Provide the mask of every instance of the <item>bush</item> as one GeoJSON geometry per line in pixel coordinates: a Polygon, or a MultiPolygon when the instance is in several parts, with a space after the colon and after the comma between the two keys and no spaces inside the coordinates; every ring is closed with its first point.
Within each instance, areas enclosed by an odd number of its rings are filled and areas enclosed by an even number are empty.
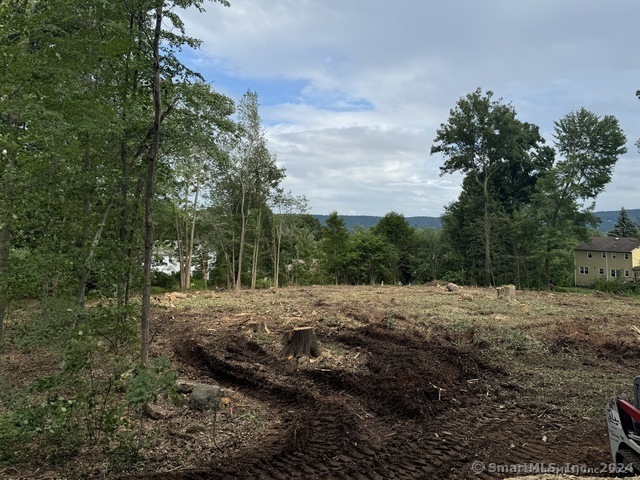
{"type": "Polygon", "coordinates": [[[13,340],[18,348],[27,353],[35,349],[44,348],[52,350],[59,350],[69,338],[71,327],[78,318],[77,304],[54,298],[49,298],[40,310],[40,314],[30,317],[29,321],[24,321],[16,325],[12,330],[13,340]]]}
{"type": "Polygon", "coordinates": [[[175,274],[169,274],[164,272],[158,271],[153,271],[152,282],[152,287],[158,287],[167,291],[173,290],[177,289],[179,285],[179,281],[175,274]]]}
{"type": "Polygon", "coordinates": [[[598,291],[616,295],[636,295],[640,294],[640,285],[618,278],[613,280],[597,279],[593,287],[598,291]]]}
{"type": "MultiPolygon", "coordinates": [[[[83,312],[83,319],[74,330],[69,328],[68,320],[59,325],[67,332],[61,344],[60,368],[51,375],[42,377],[33,382],[27,394],[2,395],[3,407],[0,412],[0,466],[15,465],[40,459],[42,466],[62,463],[70,459],[81,449],[96,449],[96,453],[103,453],[110,462],[110,470],[119,472],[127,469],[140,459],[138,430],[128,419],[127,410],[140,416],[142,406],[147,402],[152,402],[160,395],[167,397],[173,393],[177,376],[167,359],[157,357],[146,366],[137,366],[138,348],[137,320],[131,309],[107,304],[94,307],[83,312]]],[[[32,332],[32,323],[25,324],[22,338],[35,338],[36,333],[46,331],[38,319],[32,332]]]]}

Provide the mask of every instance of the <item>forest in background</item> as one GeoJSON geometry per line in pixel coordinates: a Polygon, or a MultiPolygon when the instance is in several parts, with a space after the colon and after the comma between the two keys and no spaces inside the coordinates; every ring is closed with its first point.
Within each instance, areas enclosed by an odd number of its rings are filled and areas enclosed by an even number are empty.
{"type": "MultiPolygon", "coordinates": [[[[2,3],[0,20],[5,27],[0,39],[3,62],[0,79],[0,323],[14,300],[36,297],[46,306],[51,298],[69,303],[78,320],[84,315],[86,297],[113,299],[120,309],[127,309],[133,296],[142,296],[142,333],[146,337],[151,287],[189,289],[193,280],[203,285],[237,289],[313,283],[416,283],[441,278],[465,284],[488,285],[512,283],[521,288],[544,288],[571,283],[573,245],[598,232],[599,220],[592,210],[597,196],[609,183],[615,163],[626,150],[626,137],[615,117],[578,109],[555,122],[554,145],[547,145],[537,126],[518,119],[514,106],[480,89],[460,98],[436,133],[430,152],[443,158],[441,173],[464,173],[461,197],[445,207],[440,230],[413,227],[401,213],[391,212],[371,228],[346,229],[342,219],[330,216],[324,225],[307,213],[308,202],[281,187],[286,174],[268,145],[260,115],[258,93],[248,90],[238,102],[221,94],[179,60],[181,48],[198,48],[200,41],[187,35],[178,13],[182,7],[204,8],[201,0],[88,3],[81,8],[65,0],[38,1],[16,0],[2,3]],[[160,265],[169,257],[179,266],[178,285],[173,285],[160,265]]],[[[229,7],[227,1],[218,1],[212,8],[229,7]]]]}
{"type": "MultiPolygon", "coordinates": [[[[349,229],[336,211],[323,224],[307,212],[308,200],[282,189],[285,176],[267,142],[260,115],[259,93],[248,90],[239,100],[226,97],[180,61],[181,48],[198,48],[200,41],[188,35],[178,13],[185,8],[228,8],[228,1],[154,0],[73,2],[68,0],[6,0],[0,7],[0,349],[48,349],[60,368],[31,384],[26,392],[0,388],[0,445],[1,465],[25,463],[45,444],[54,450],[47,458],[52,462],[63,461],[90,445],[109,455],[137,454],[140,447],[131,413],[142,415],[143,407],[163,393],[169,395],[177,376],[165,358],[149,356],[151,295],[173,290],[225,288],[237,291],[307,284],[416,284],[441,279],[467,285],[492,286],[510,283],[520,288],[541,289],[573,283],[573,246],[599,232],[599,220],[593,211],[596,196],[606,188],[618,158],[626,151],[626,138],[615,117],[577,109],[556,122],[554,146],[547,145],[535,125],[519,120],[513,106],[480,89],[460,98],[433,138],[431,153],[443,159],[441,173],[464,173],[461,196],[445,208],[440,229],[414,227],[401,213],[390,212],[369,228],[349,229]],[[178,274],[166,273],[167,262],[176,262],[178,274]],[[4,336],[9,318],[12,335],[4,336]]],[[[638,236],[638,225],[621,209],[611,233],[621,236],[638,236]]]]}

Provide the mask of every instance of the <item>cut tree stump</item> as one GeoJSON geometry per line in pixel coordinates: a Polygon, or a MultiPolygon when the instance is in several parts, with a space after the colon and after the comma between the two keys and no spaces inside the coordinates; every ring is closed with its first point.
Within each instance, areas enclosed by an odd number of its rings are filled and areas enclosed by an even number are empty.
{"type": "Polygon", "coordinates": [[[511,300],[515,300],[516,296],[516,287],[513,285],[504,285],[506,286],[497,287],[497,297],[500,299],[505,299],[509,301],[511,300]]]}
{"type": "Polygon", "coordinates": [[[317,357],[319,356],[319,349],[315,332],[313,327],[298,327],[285,333],[282,340],[283,346],[283,354],[289,359],[294,358],[298,358],[302,356],[317,357]]]}

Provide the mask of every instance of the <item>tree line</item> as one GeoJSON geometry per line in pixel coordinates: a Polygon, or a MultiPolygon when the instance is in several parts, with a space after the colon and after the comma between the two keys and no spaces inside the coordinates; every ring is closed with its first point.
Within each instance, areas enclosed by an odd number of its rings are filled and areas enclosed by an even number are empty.
{"type": "Polygon", "coordinates": [[[442,173],[464,173],[461,196],[445,208],[441,231],[413,229],[402,215],[391,211],[376,227],[348,232],[335,211],[323,227],[306,213],[307,201],[281,188],[285,173],[269,148],[260,116],[258,94],[248,90],[238,103],[219,93],[178,58],[181,48],[198,48],[200,41],[187,35],[178,12],[189,7],[203,10],[203,0],[152,0],[84,2],[81,6],[67,0],[8,0],[0,5],[0,294],[0,328],[13,299],[40,298],[45,315],[51,299],[65,298],[72,305],[74,324],[83,320],[87,292],[112,299],[123,313],[134,295],[141,295],[142,361],[148,356],[151,285],[162,277],[155,268],[164,255],[178,258],[180,288],[189,289],[194,276],[211,285],[236,289],[309,283],[415,283],[440,278],[479,286],[512,283],[529,289],[567,283],[572,273],[572,245],[597,231],[592,202],[610,180],[615,162],[626,150],[626,138],[614,116],[598,116],[582,108],[555,122],[555,147],[547,146],[536,125],[518,120],[514,107],[478,89],[459,100],[437,132],[430,151],[443,157],[442,173]]]}

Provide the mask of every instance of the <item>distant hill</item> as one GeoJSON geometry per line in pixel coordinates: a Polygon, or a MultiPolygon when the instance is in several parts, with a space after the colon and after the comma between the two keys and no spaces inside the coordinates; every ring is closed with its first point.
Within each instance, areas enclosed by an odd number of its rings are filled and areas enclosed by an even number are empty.
{"type": "MultiPolygon", "coordinates": [[[[339,215],[344,221],[347,229],[351,231],[355,229],[358,225],[367,229],[375,225],[380,221],[382,217],[378,216],[348,215],[339,215]]],[[[416,228],[422,228],[426,227],[433,228],[441,228],[441,222],[439,217],[417,216],[415,217],[406,217],[406,218],[410,225],[416,228]]],[[[312,215],[319,220],[323,226],[326,225],[326,220],[330,217],[327,215],[312,215]]]]}
{"type": "MultiPolygon", "coordinates": [[[[367,228],[374,226],[380,221],[382,217],[378,216],[350,215],[339,215],[344,221],[348,230],[353,231],[357,225],[367,228]]],[[[418,216],[406,218],[410,225],[416,228],[441,228],[441,221],[439,217],[418,216]]],[[[614,226],[619,214],[619,211],[606,211],[594,212],[602,221],[599,228],[604,233],[609,232],[614,226]]],[[[640,223],[640,209],[626,210],[633,222],[640,223]]],[[[312,215],[316,218],[325,226],[329,216],[327,215],[312,215]]]]}
{"type": "MultiPolygon", "coordinates": [[[[616,222],[620,212],[619,210],[615,211],[606,211],[594,212],[602,221],[598,229],[605,234],[614,228],[616,222]]],[[[633,210],[626,209],[630,219],[637,224],[640,223],[640,209],[631,209],[633,210]]]]}

